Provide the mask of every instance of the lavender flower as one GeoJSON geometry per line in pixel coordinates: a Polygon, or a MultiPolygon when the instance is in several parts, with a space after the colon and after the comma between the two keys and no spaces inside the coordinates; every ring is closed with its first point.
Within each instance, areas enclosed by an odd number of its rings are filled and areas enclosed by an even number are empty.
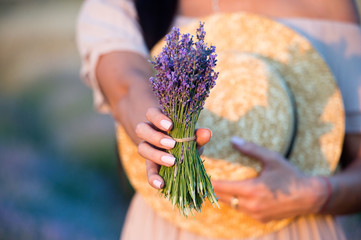
{"type": "MultiPolygon", "coordinates": [[[[150,83],[162,109],[163,113],[167,115],[173,122],[174,127],[169,134],[174,138],[185,138],[194,136],[195,126],[206,99],[209,95],[210,89],[214,87],[218,74],[214,69],[217,60],[214,46],[208,47],[204,41],[206,33],[204,30],[204,23],[200,23],[197,33],[197,41],[193,42],[193,36],[186,34],[181,35],[178,28],[173,28],[171,32],[165,37],[166,44],[159,55],[155,57],[152,62],[154,69],[158,72],[155,76],[150,78],[150,83]]],[[[164,179],[166,184],[162,191],[166,198],[173,202],[173,206],[177,206],[182,214],[186,215],[194,209],[199,211],[206,196],[213,203],[217,202],[209,177],[206,173],[201,159],[196,148],[195,141],[179,143],[170,151],[177,158],[175,166],[169,168],[165,167],[161,167],[160,174],[164,179]]]]}
{"type": "MultiPolygon", "coordinates": [[[[198,42],[193,42],[193,37],[188,34],[183,34],[180,40],[180,33],[178,28],[173,28],[172,32],[166,36],[166,44],[161,53],[151,62],[157,72],[156,76],[150,78],[154,93],[158,97],[159,103],[164,113],[170,117],[177,110],[180,104],[186,112],[182,112],[186,117],[185,121],[187,126],[192,119],[192,115],[198,115],[204,104],[205,100],[209,95],[210,89],[214,87],[218,74],[214,70],[216,62],[215,46],[208,47],[204,42],[205,33],[202,22],[197,30],[197,36],[198,42]]],[[[175,120],[184,120],[175,118],[175,120]]]]}

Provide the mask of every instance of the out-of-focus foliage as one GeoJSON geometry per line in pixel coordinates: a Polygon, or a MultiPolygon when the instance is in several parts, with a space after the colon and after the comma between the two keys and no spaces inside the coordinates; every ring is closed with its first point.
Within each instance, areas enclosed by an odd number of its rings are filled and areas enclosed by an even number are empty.
{"type": "Polygon", "coordinates": [[[79,79],[80,62],[75,45],[75,20],[81,1],[38,1],[0,1],[0,160],[0,239],[13,240],[35,240],[49,239],[53,240],[84,239],[118,239],[131,193],[130,188],[124,177],[119,178],[119,166],[117,156],[113,122],[110,116],[97,114],[93,109],[91,92],[79,79]]]}

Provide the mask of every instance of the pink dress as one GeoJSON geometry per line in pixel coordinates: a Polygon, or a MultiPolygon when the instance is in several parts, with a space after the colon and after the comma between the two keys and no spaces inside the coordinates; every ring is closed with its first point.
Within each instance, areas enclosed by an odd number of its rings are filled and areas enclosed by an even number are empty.
{"type": "MultiPolygon", "coordinates": [[[[95,74],[95,68],[100,55],[113,51],[130,51],[149,58],[149,54],[141,34],[133,1],[129,0],[86,0],[83,5],[78,19],[77,34],[78,47],[82,58],[82,69],[81,73],[84,80],[93,90],[95,107],[101,112],[109,112],[109,107],[99,88],[95,74]]],[[[276,20],[293,29],[308,39],[325,60],[334,75],[342,93],[346,112],[346,132],[361,133],[361,27],[354,24],[320,20],[296,18],[290,18],[276,20]]],[[[129,209],[122,233],[121,240],[138,240],[142,239],[157,240],[205,240],[210,238],[198,236],[180,229],[160,217],[147,205],[139,194],[135,194],[129,209]]],[[[312,215],[299,217],[286,227],[276,232],[257,238],[262,240],[281,239],[345,239],[342,230],[334,220],[332,216],[322,216],[312,215]]],[[[180,26],[194,20],[189,18],[178,16],[173,25],[180,26]]]]}

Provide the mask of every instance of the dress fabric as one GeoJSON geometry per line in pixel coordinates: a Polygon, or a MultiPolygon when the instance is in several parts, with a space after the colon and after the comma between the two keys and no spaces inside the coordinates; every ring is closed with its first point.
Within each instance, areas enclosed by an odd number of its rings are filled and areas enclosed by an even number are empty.
{"type": "MultiPolygon", "coordinates": [[[[120,240],[137,240],[141,239],[148,240],[224,240],[226,239],[204,237],[179,229],[164,219],[162,218],[147,205],[139,194],[136,194],[133,198],[126,219],[120,240]]],[[[278,231],[255,238],[242,238],[242,240],[304,240],[308,239],[317,240],[344,240],[346,239],[340,226],[335,221],[332,216],[321,216],[311,215],[309,216],[301,217],[297,218],[287,226],[278,231]]],[[[236,238],[233,240],[241,240],[236,238]]]]}
{"type": "MultiPolygon", "coordinates": [[[[140,26],[137,22],[137,15],[132,0],[86,0],[83,5],[78,18],[77,33],[77,41],[82,60],[82,68],[81,75],[84,80],[93,90],[95,107],[101,112],[108,112],[109,108],[105,98],[99,88],[96,78],[95,70],[99,57],[103,54],[114,51],[130,51],[148,58],[149,54],[141,34],[140,26]]],[[[361,133],[361,27],[355,24],[321,20],[297,18],[275,19],[275,20],[291,28],[307,38],[324,59],[333,73],[342,93],[346,115],[346,133],[361,133]]],[[[151,240],[204,240],[208,239],[177,228],[160,217],[145,203],[140,195],[136,194],[131,203],[121,237],[122,240],[144,239],[151,240]]],[[[289,225],[279,231],[257,238],[262,240],[275,239],[329,239],[345,239],[342,230],[331,216],[307,216],[297,218],[289,225]]],[[[187,17],[178,16],[173,25],[180,26],[195,20],[187,17]]]]}

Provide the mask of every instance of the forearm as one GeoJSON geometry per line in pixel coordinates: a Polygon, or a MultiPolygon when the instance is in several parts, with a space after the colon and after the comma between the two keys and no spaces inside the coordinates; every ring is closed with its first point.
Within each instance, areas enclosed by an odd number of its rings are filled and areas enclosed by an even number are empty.
{"type": "Polygon", "coordinates": [[[330,177],[330,181],[332,190],[332,194],[330,200],[325,209],[324,213],[337,214],[344,214],[353,213],[361,210],[361,159],[357,159],[346,169],[342,172],[332,177],[330,177]]]}
{"type": "Polygon", "coordinates": [[[152,91],[148,80],[152,72],[150,65],[145,58],[137,54],[126,52],[112,52],[101,57],[97,66],[96,72],[98,81],[101,89],[107,100],[110,106],[112,114],[117,122],[121,124],[135,143],[141,141],[136,137],[134,129],[137,123],[146,121],[145,114],[148,107],[158,105],[152,91]]]}
{"type": "Polygon", "coordinates": [[[339,173],[329,178],[332,190],[332,194],[330,198],[329,202],[325,208],[325,213],[336,214],[344,214],[353,213],[361,210],[361,150],[360,135],[356,134],[357,135],[352,135],[346,136],[345,142],[345,146],[343,156],[343,160],[348,159],[355,159],[350,163],[349,163],[345,169],[339,173]]]}

